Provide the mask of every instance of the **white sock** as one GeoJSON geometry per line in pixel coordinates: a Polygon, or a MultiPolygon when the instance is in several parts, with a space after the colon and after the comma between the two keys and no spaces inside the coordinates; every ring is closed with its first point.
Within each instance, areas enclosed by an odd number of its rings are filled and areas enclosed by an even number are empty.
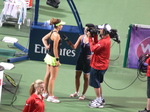
{"type": "Polygon", "coordinates": [[[103,101],[104,98],[101,94],[101,98],[103,101]]]}
{"type": "Polygon", "coordinates": [[[99,103],[100,101],[101,103],[102,99],[101,97],[97,97],[96,99],[99,103]]]}

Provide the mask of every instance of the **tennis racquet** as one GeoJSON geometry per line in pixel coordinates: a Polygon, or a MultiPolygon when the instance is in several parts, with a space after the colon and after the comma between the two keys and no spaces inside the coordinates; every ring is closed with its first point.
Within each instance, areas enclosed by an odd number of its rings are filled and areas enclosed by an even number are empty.
{"type": "Polygon", "coordinates": [[[5,73],[4,74],[4,75],[7,80],[12,86],[16,87],[17,85],[17,84],[14,79],[5,73]]]}

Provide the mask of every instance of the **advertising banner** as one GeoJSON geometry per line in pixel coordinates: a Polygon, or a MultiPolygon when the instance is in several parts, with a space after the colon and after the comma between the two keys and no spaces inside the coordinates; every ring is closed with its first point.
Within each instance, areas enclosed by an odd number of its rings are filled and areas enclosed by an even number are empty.
{"type": "Polygon", "coordinates": [[[138,64],[138,60],[141,55],[146,54],[150,54],[150,26],[146,25],[132,25],[131,30],[130,40],[128,54],[127,66],[130,68],[137,68],[138,64]]]}
{"type": "MultiPolygon", "coordinates": [[[[43,60],[47,52],[42,42],[42,38],[48,33],[50,32],[50,29],[42,27],[35,26],[31,26],[30,38],[29,45],[28,53],[29,57],[30,60],[45,61],[43,60]]],[[[62,39],[62,43],[60,47],[60,63],[64,64],[68,64],[75,65],[76,63],[79,52],[79,46],[77,49],[73,49],[67,44],[65,40],[62,39]]],[[[64,25],[62,30],[59,32],[61,37],[65,34],[68,38],[73,44],[75,43],[79,36],[79,32],[78,27],[74,26],[66,26],[64,25]]]]}

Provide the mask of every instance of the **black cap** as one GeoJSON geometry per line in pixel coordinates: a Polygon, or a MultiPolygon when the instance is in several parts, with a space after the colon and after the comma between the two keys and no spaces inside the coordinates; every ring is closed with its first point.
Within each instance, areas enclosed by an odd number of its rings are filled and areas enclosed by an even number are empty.
{"type": "Polygon", "coordinates": [[[84,26],[91,27],[95,27],[95,25],[91,23],[89,23],[84,26]]]}

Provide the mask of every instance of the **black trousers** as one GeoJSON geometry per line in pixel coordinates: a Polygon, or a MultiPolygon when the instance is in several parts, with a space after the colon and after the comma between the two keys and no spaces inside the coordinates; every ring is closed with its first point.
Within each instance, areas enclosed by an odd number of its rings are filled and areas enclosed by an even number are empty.
{"type": "Polygon", "coordinates": [[[147,77],[147,98],[150,98],[150,77],[147,77]]]}

